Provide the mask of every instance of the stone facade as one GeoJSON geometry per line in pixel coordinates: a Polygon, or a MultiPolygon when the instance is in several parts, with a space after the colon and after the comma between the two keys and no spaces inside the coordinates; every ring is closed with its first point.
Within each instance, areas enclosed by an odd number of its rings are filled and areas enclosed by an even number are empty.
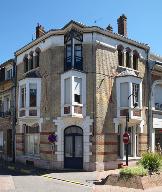
{"type": "Polygon", "coordinates": [[[128,103],[130,104],[127,109],[130,115],[130,120],[128,124],[132,134],[131,138],[130,151],[131,158],[132,163],[138,159],[143,151],[147,151],[148,143],[147,122],[148,92],[147,59],[149,46],[134,41],[117,34],[95,27],[87,27],[73,21],[62,29],[54,31],[50,31],[41,36],[26,46],[16,52],[17,62],[17,96],[16,98],[18,115],[17,113],[16,142],[16,159],[23,162],[31,161],[37,166],[58,169],[64,169],[65,161],[65,130],[69,127],[80,127],[83,132],[83,143],[82,147],[83,151],[83,169],[88,170],[102,170],[106,169],[117,168],[120,163],[124,162],[124,145],[122,142],[122,136],[125,129],[125,115],[122,115],[122,110],[119,104],[120,87],[116,87],[126,78],[129,85],[128,103]],[[20,87],[21,82],[33,82],[35,78],[40,82],[41,86],[38,98],[40,97],[40,105],[37,109],[41,115],[33,116],[27,115],[20,117],[20,104],[21,102],[20,87]],[[73,104],[65,108],[62,100],[65,96],[65,90],[62,89],[67,75],[70,74],[72,84],[69,88],[72,92],[74,78],[78,75],[83,83],[86,78],[86,82],[82,89],[82,97],[85,93],[86,102],[79,106],[82,112],[80,116],[73,111],[73,104]],[[64,70],[67,47],[66,40],[72,36],[75,39],[73,43],[78,42],[79,37],[82,45],[82,50],[83,68],[78,70],[74,66],[68,71],[64,70]],[[26,135],[23,125],[32,127],[39,124],[39,155],[27,154],[26,149],[26,135]],[[24,72],[24,58],[34,52],[34,60],[33,66],[37,66],[35,57],[37,48],[41,50],[39,54],[39,67],[35,67],[27,72],[24,72]],[[140,81],[140,99],[138,109],[133,109],[132,85],[140,81]],[[124,62],[123,66],[119,66],[118,45],[123,47],[124,62]],[[133,69],[133,51],[138,51],[138,65],[136,69],[133,69]],[[55,133],[57,136],[57,141],[53,146],[48,140],[49,133],[55,133]],[[131,66],[126,67],[128,47],[130,51],[129,57],[131,66]],[[31,73],[40,74],[34,78],[31,73]],[[83,115],[83,111],[87,112],[83,115]]]}

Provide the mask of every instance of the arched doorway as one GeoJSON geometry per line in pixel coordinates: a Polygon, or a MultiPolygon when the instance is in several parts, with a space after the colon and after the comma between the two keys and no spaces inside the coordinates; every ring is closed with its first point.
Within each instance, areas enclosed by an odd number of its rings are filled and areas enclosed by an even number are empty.
{"type": "Polygon", "coordinates": [[[71,126],[67,128],[66,128],[64,132],[64,168],[77,169],[82,169],[83,167],[83,130],[79,127],[75,126],[71,126]]]}

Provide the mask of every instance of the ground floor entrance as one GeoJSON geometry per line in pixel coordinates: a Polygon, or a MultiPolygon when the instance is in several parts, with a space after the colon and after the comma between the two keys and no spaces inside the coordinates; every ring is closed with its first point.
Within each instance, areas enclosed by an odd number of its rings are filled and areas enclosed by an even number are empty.
{"type": "Polygon", "coordinates": [[[64,168],[73,169],[83,169],[83,130],[79,127],[75,126],[71,126],[67,128],[66,128],[64,132],[64,168]]]}

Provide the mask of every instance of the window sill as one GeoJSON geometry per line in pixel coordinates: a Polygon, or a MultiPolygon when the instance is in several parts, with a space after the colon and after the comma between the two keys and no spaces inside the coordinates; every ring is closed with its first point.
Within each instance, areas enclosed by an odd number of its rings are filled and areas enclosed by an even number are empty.
{"type": "Polygon", "coordinates": [[[35,159],[40,159],[40,155],[29,155],[27,154],[23,156],[24,158],[35,159]]]}
{"type": "Polygon", "coordinates": [[[118,65],[119,68],[123,69],[134,70],[132,71],[139,73],[137,74],[141,73],[139,71],[132,68],[127,67],[118,65]]]}
{"type": "MultiPolygon", "coordinates": [[[[137,156],[135,157],[128,157],[128,160],[138,160],[142,158],[138,156],[137,156]]],[[[117,160],[121,161],[125,161],[126,159],[125,155],[123,158],[118,158],[117,160]]]]}

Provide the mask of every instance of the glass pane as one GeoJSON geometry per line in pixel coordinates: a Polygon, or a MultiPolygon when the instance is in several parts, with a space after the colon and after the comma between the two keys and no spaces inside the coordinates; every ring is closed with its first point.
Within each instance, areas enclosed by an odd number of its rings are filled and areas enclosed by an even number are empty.
{"type": "Polygon", "coordinates": [[[71,99],[70,98],[70,87],[71,89],[70,82],[70,78],[68,78],[64,80],[64,104],[70,104],[71,99]]]}
{"type": "Polygon", "coordinates": [[[128,107],[128,98],[129,88],[129,84],[127,83],[121,83],[120,86],[120,107],[128,107]]]}
{"type": "Polygon", "coordinates": [[[34,154],[39,154],[39,136],[40,135],[36,134],[34,136],[34,154]]]}
{"type": "Polygon", "coordinates": [[[80,136],[75,136],[75,157],[82,157],[83,155],[83,151],[82,138],[84,137],[80,136]]]}
{"type": "Polygon", "coordinates": [[[73,149],[72,136],[66,136],[65,139],[65,157],[73,157],[73,149]]]}
{"type": "Polygon", "coordinates": [[[30,107],[36,107],[37,106],[36,101],[37,101],[36,96],[37,98],[37,89],[36,84],[30,84],[30,107]]]}

